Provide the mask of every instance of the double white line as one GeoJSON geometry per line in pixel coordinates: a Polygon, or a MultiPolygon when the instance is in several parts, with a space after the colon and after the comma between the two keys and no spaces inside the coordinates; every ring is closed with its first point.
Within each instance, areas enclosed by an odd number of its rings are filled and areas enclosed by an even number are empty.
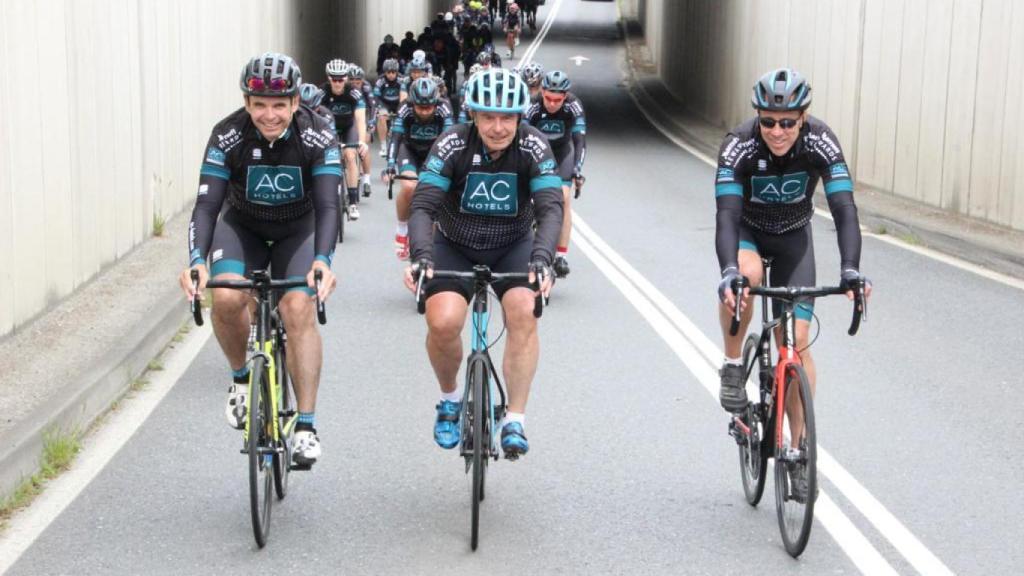
{"type": "Polygon", "coordinates": [[[564,0],[555,0],[538,34],[533,40],[517,65],[521,68],[530,62],[542,43],[549,31],[564,0]]]}
{"type": "MultiPolygon", "coordinates": [[[[613,249],[574,211],[573,216],[574,234],[572,240],[636,309],[675,353],[717,404],[718,378],[716,369],[723,352],[663,294],[613,249]]],[[[950,570],[861,484],[819,444],[818,449],[818,470],[904,557],[921,574],[953,574],[950,570]]],[[[821,490],[815,509],[815,516],[859,569],[866,574],[897,574],[892,566],[832,500],[826,490],[821,490]]]]}

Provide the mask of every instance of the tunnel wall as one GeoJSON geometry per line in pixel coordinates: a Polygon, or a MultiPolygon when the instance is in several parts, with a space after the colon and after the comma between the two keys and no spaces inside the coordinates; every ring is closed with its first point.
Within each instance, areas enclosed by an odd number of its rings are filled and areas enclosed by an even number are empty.
{"type": "Polygon", "coordinates": [[[811,113],[828,122],[837,133],[860,185],[1024,231],[1024,140],[1016,135],[1023,118],[1020,103],[1024,90],[1024,4],[1010,0],[781,0],[772,3],[735,0],[622,0],[623,14],[638,18],[644,26],[647,43],[667,86],[694,112],[726,130],[753,114],[749,103],[751,86],[765,70],[788,65],[807,75],[815,91],[811,113]]]}

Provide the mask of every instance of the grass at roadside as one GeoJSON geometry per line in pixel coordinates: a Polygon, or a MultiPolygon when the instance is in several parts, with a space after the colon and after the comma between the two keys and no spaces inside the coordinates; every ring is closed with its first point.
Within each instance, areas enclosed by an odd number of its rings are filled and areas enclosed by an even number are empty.
{"type": "Polygon", "coordinates": [[[56,477],[68,468],[81,448],[81,435],[78,431],[64,432],[56,430],[51,430],[44,434],[44,443],[43,452],[40,459],[40,468],[37,473],[26,479],[22,483],[14,492],[0,503],[0,529],[6,527],[7,522],[14,513],[30,504],[42,491],[47,482],[56,477]]]}

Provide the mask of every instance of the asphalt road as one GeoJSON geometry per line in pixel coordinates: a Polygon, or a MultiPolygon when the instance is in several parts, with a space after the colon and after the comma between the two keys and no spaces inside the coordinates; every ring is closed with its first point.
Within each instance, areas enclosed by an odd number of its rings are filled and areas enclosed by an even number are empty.
{"type": "MultiPolygon", "coordinates": [[[[392,256],[393,208],[379,182],[338,252],[335,268],[342,278],[323,331],[326,356],[317,419],[325,456],[312,473],[293,475],[291,495],[275,507],[270,543],[261,551],[254,546],[248,515],[246,461],[238,452],[239,434],[226,428],[222,415],[227,368],[212,338],[162,403],[109,465],[25,552],[10,574],[340,573],[345,574],[587,574],[859,573],[873,553],[899,574],[945,567],[957,573],[1014,573],[1024,560],[1021,492],[1014,486],[1024,469],[1014,450],[1024,447],[1017,361],[1024,349],[1024,293],[872,238],[865,238],[862,269],[876,282],[869,321],[855,339],[844,334],[851,310],[844,298],[818,302],[822,330],[814,349],[819,369],[817,405],[819,443],[854,480],[822,474],[822,493],[834,502],[835,532],[816,522],[807,551],[795,562],[783,551],[776,526],[771,477],[762,504],[755,510],[743,501],[734,443],[726,434],[727,418],[704,386],[711,363],[693,371],[649,304],[614,285],[592,249],[571,248],[572,276],[559,283],[541,326],[542,358],[528,412],[529,456],[491,466],[478,551],[469,551],[469,483],[460,459],[432,444],[431,430],[437,391],[423,347],[425,328],[400,280],[402,265],[392,256]]],[[[648,124],[624,89],[623,51],[613,3],[567,1],[534,59],[567,70],[588,112],[587,188],[574,208],[586,224],[585,245],[606,243],[646,280],[716,346],[720,346],[715,303],[713,168],[679,149],[648,124]],[[578,54],[590,59],[578,67],[569,59],[578,54]]],[[[838,281],[838,255],[831,221],[814,218],[819,283],[838,281]]]]}

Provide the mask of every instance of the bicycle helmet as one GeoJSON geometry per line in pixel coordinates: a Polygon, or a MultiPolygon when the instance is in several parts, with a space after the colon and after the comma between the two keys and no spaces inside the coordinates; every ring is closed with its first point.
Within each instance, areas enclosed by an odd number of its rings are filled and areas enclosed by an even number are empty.
{"type": "Polygon", "coordinates": [[[571,86],[571,82],[567,74],[560,70],[552,70],[545,75],[542,82],[542,89],[553,92],[567,92],[571,86]]]}
{"type": "Polygon", "coordinates": [[[394,37],[390,34],[386,34],[383,40],[385,44],[390,44],[394,43],[394,37]]]}
{"type": "Polygon", "coordinates": [[[424,77],[418,79],[413,82],[410,88],[409,99],[415,105],[435,105],[439,103],[439,93],[438,86],[432,79],[424,77]]]}
{"type": "Polygon", "coordinates": [[[350,64],[348,70],[347,75],[350,80],[363,80],[365,77],[365,71],[359,66],[355,64],[350,64]]]}
{"type": "Polygon", "coordinates": [[[425,56],[415,57],[409,62],[408,69],[410,71],[428,71],[430,68],[430,64],[426,61],[425,56]]]}
{"type": "Polygon", "coordinates": [[[470,110],[515,114],[522,114],[529,103],[529,95],[527,86],[520,77],[503,68],[493,68],[485,70],[474,76],[467,82],[465,94],[466,105],[470,110]]]}
{"type": "Polygon", "coordinates": [[[811,87],[804,77],[794,70],[787,68],[780,68],[771,71],[762,76],[753,88],[752,105],[755,109],[771,111],[804,111],[811,103],[811,87]]]}
{"type": "Polygon", "coordinates": [[[325,65],[325,71],[328,76],[344,76],[347,68],[347,63],[341,59],[332,59],[325,65]]]}
{"type": "Polygon", "coordinates": [[[291,57],[280,53],[272,52],[267,52],[259,56],[252,58],[245,66],[240,76],[240,88],[248,96],[292,96],[297,92],[301,83],[301,72],[298,66],[291,57]]]}
{"type": "Polygon", "coordinates": [[[469,76],[470,78],[478,72],[482,70],[483,69],[481,65],[477,63],[474,63],[469,69],[469,76]]]}
{"type": "Polygon", "coordinates": [[[321,102],[326,93],[317,85],[309,83],[305,83],[300,86],[299,92],[300,94],[300,99],[303,104],[311,108],[316,108],[321,102]]]}
{"type": "Polygon", "coordinates": [[[399,71],[399,62],[395,59],[391,58],[385,60],[382,67],[384,72],[392,71],[397,72],[399,71]]]}
{"type": "Polygon", "coordinates": [[[544,70],[542,65],[536,62],[530,62],[521,68],[520,73],[523,80],[531,87],[539,84],[544,76],[544,70]]]}
{"type": "Polygon", "coordinates": [[[488,66],[492,64],[492,54],[487,51],[481,51],[477,56],[476,60],[478,65],[484,66],[488,66]]]}

